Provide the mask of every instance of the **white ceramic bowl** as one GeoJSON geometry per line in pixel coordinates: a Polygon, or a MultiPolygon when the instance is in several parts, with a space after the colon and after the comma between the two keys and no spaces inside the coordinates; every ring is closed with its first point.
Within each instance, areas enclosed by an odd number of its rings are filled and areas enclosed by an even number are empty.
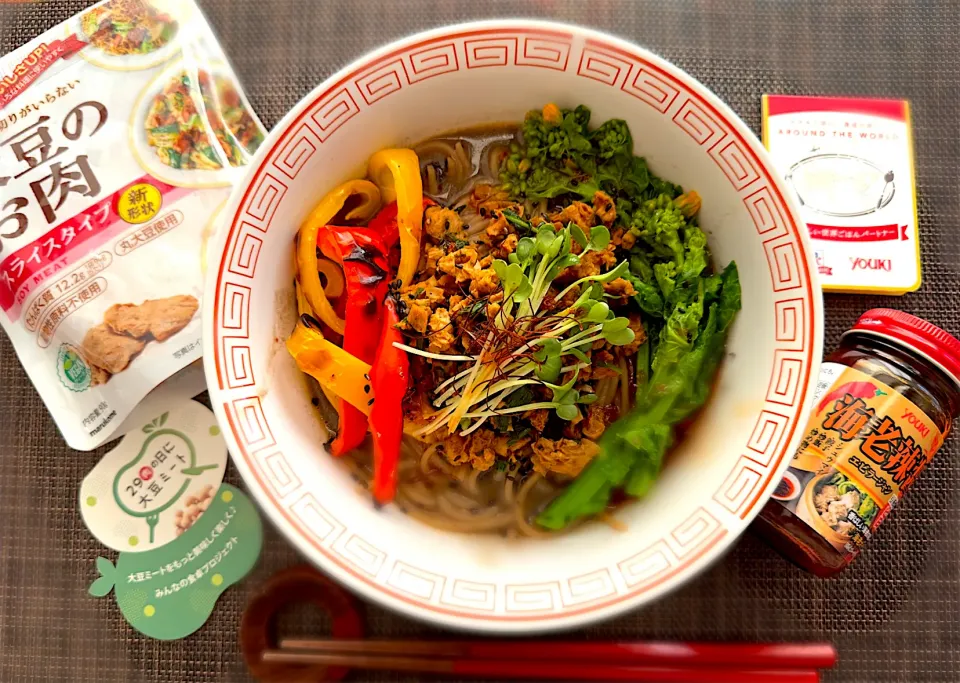
{"type": "Polygon", "coordinates": [[[311,561],[361,595],[414,617],[452,627],[491,632],[535,632],[577,626],[649,603],[696,575],[728,549],[769,498],[798,443],[822,349],[822,302],[803,225],[759,141],[726,105],[686,73],[641,48],[600,33],[553,23],[510,20],[457,25],[409,37],[361,58],[316,88],[275,127],[228,206],[208,274],[204,312],[205,365],[211,399],[238,469],[269,518],[311,561]],[[323,448],[325,437],[297,371],[281,344],[292,325],[292,248],[297,227],[316,201],[336,184],[361,174],[371,153],[471,124],[521,120],[526,111],[550,101],[566,106],[587,103],[598,123],[615,116],[628,120],[637,148],[657,173],[702,194],[701,220],[717,262],[738,261],[743,288],[743,309],[736,322],[712,400],[647,497],[617,513],[629,528],[621,533],[597,522],[553,541],[511,541],[498,537],[450,534],[426,527],[392,507],[378,511],[323,448]]]}

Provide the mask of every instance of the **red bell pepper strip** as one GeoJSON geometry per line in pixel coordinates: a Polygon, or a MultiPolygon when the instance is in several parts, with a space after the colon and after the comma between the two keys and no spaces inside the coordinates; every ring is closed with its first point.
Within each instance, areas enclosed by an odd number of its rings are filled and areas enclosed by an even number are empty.
{"type": "MultiPolygon", "coordinates": [[[[382,303],[386,295],[390,278],[382,239],[378,234],[367,228],[358,228],[330,226],[318,232],[318,245],[322,254],[342,266],[346,283],[345,299],[346,303],[343,349],[364,362],[372,363],[376,355],[378,341],[382,326],[382,303]]],[[[333,456],[340,456],[358,447],[366,436],[368,425],[366,416],[354,406],[344,401],[340,401],[340,422],[337,436],[330,445],[333,456]]]]}
{"type": "Polygon", "coordinates": [[[371,370],[371,382],[376,399],[371,410],[370,421],[373,438],[374,471],[373,484],[373,493],[376,501],[384,505],[394,499],[397,487],[397,475],[403,427],[402,401],[408,387],[409,377],[409,366],[406,352],[394,346],[394,342],[402,342],[402,335],[396,328],[399,318],[393,298],[389,296],[384,304],[384,322],[379,345],[371,370]]]}
{"type": "Polygon", "coordinates": [[[369,230],[373,231],[379,234],[385,247],[389,250],[399,241],[399,231],[397,219],[398,209],[397,202],[395,201],[384,206],[369,222],[367,226],[369,230]]]}

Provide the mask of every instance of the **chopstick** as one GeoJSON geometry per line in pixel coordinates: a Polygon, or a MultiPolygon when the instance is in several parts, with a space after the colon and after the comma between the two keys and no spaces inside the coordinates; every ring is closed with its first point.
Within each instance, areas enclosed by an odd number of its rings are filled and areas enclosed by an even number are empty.
{"type": "Polygon", "coordinates": [[[830,643],[700,643],[623,641],[619,642],[538,640],[362,640],[362,619],[348,593],[308,566],[299,566],[278,573],[248,605],[241,626],[241,640],[248,669],[260,680],[292,680],[298,676],[308,680],[340,680],[351,668],[450,676],[491,678],[500,680],[629,681],[644,683],[820,683],[817,669],[834,667],[838,655],[830,643]],[[332,639],[276,638],[274,617],[281,606],[307,601],[333,617],[332,639]]]}
{"type": "Polygon", "coordinates": [[[264,651],[261,656],[264,662],[295,664],[309,664],[360,669],[486,677],[495,677],[502,680],[553,680],[628,681],[644,683],[820,683],[819,675],[815,670],[792,669],[776,669],[684,668],[664,666],[635,666],[574,661],[557,663],[544,660],[518,660],[496,659],[486,660],[404,656],[384,656],[349,653],[332,654],[282,649],[264,651]]]}
{"type": "Polygon", "coordinates": [[[525,660],[598,662],[650,666],[736,668],[741,669],[808,669],[831,668],[836,664],[836,651],[830,643],[711,643],[649,642],[479,641],[421,641],[322,639],[281,639],[279,649],[331,654],[384,655],[413,656],[486,660],[525,660]]]}

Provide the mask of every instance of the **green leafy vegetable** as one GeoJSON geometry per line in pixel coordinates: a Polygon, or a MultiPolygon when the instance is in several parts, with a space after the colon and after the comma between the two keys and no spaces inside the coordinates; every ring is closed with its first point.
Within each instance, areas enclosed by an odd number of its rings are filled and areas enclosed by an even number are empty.
{"type": "Polygon", "coordinates": [[[628,495],[638,497],[646,494],[658,475],[665,455],[674,441],[676,425],[688,417],[705,402],[722,355],[726,338],[733,319],[740,306],[740,287],[736,265],[732,262],[721,274],[718,287],[708,296],[705,280],[700,280],[696,295],[688,302],[678,304],[668,317],[661,331],[651,366],[649,381],[641,387],[638,382],[638,398],[635,408],[608,428],[599,441],[600,452],[575,481],[538,517],[537,522],[545,528],[560,529],[585,516],[597,513],[605,508],[614,489],[622,487],[628,495]]]}
{"type": "Polygon", "coordinates": [[[683,189],[652,175],[644,159],[633,155],[633,140],[626,122],[616,119],[608,120],[593,131],[589,130],[590,110],[582,105],[572,110],[559,110],[553,105],[547,105],[543,112],[535,111],[528,114],[522,127],[522,144],[514,144],[502,168],[500,179],[503,187],[515,197],[535,201],[558,198],[592,200],[597,191],[605,191],[617,204],[618,210],[664,194],[670,197],[679,196],[683,189]]]}
{"type": "Polygon", "coordinates": [[[554,382],[559,378],[562,367],[562,359],[561,357],[562,347],[560,342],[554,338],[551,337],[540,340],[541,349],[534,353],[534,359],[540,363],[540,365],[536,373],[538,377],[546,382],[554,382]]]}
{"type": "MultiPolygon", "coordinates": [[[[741,298],[738,272],[733,262],[720,274],[712,274],[706,236],[696,223],[701,201],[696,192],[683,193],[680,187],[653,174],[643,159],[633,154],[633,137],[625,121],[613,119],[590,131],[590,111],[584,107],[562,110],[551,104],[527,115],[522,128],[522,141],[514,145],[501,171],[502,187],[515,197],[532,201],[555,200],[559,204],[577,199],[592,201],[597,190],[606,192],[616,204],[618,224],[623,227],[622,248],[629,250],[629,258],[607,272],[581,279],[575,284],[581,293],[582,322],[600,328],[596,336],[615,345],[629,343],[634,337],[625,318],[616,318],[601,296],[583,296],[622,276],[634,287],[633,301],[643,314],[647,338],[636,358],[637,396],[634,410],[610,426],[600,440],[600,453],[581,475],[548,508],[537,520],[547,528],[561,528],[576,519],[602,510],[614,489],[622,488],[632,496],[644,495],[658,476],[664,455],[674,442],[674,427],[705,403],[741,298]]],[[[510,261],[522,265],[541,260],[558,259],[546,272],[548,281],[564,268],[583,260],[583,254],[571,255],[567,241],[575,242],[584,251],[603,248],[610,242],[610,231],[600,226],[587,231],[570,225],[563,240],[549,228],[542,228],[510,261]]],[[[556,378],[555,346],[541,345],[536,356],[540,378],[556,378]]],[[[576,402],[563,395],[553,397],[561,418],[573,414],[576,402]]],[[[537,304],[538,288],[544,279],[530,269],[528,276],[532,291],[524,305],[537,304]]]]}
{"type": "Polygon", "coordinates": [[[517,407],[531,402],[534,397],[532,389],[528,386],[524,386],[514,392],[503,402],[506,407],[517,407]]]}

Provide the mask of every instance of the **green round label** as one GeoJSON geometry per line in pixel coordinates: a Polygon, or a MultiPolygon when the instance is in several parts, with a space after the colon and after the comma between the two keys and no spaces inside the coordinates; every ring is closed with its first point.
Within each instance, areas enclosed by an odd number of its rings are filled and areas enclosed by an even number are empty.
{"type": "Polygon", "coordinates": [[[79,392],[83,391],[90,386],[91,378],[91,371],[86,362],[76,348],[69,344],[65,343],[60,346],[57,358],[57,372],[61,382],[64,386],[72,391],[79,392]]]}

